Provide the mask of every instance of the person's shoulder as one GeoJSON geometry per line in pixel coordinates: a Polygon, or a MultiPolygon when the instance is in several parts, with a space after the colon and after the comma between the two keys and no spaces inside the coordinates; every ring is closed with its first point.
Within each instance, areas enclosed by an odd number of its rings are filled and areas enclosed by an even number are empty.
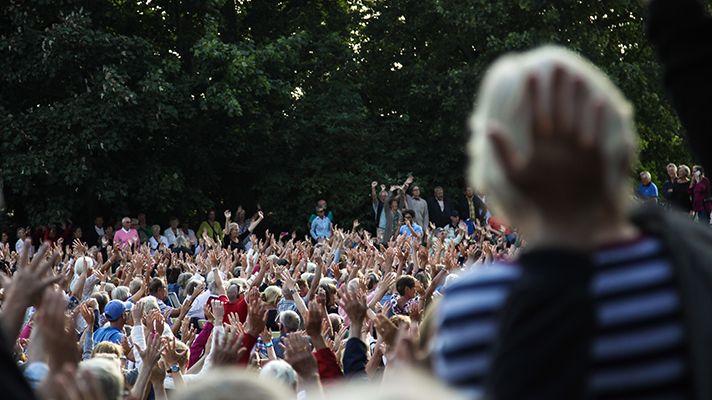
{"type": "Polygon", "coordinates": [[[521,273],[521,269],[519,264],[499,262],[489,266],[474,268],[466,272],[453,283],[445,289],[444,293],[446,297],[461,292],[467,292],[483,290],[501,285],[506,286],[510,285],[520,277],[521,273]]]}

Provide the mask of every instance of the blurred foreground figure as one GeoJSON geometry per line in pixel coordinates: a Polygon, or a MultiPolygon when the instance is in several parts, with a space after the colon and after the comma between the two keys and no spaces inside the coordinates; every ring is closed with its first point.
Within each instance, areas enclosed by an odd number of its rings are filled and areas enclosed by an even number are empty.
{"type": "Polygon", "coordinates": [[[490,68],[481,86],[472,126],[470,179],[475,188],[489,194],[494,210],[518,227],[529,246],[515,264],[501,264],[463,276],[447,290],[438,314],[434,367],[438,375],[474,396],[484,393],[494,399],[665,398],[710,398],[710,354],[706,346],[712,339],[712,324],[706,314],[712,307],[712,268],[712,237],[709,230],[654,206],[631,211],[629,182],[637,148],[632,107],[604,73],[576,54],[559,47],[546,47],[502,58],[490,68]]]}

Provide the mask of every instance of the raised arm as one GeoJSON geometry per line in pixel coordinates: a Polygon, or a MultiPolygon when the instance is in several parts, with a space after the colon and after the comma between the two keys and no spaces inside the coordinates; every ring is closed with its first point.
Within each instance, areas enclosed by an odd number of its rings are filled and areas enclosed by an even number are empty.
{"type": "Polygon", "coordinates": [[[258,218],[251,223],[248,228],[248,231],[251,233],[255,230],[257,226],[261,223],[264,218],[264,214],[262,211],[258,211],[258,218]]]}

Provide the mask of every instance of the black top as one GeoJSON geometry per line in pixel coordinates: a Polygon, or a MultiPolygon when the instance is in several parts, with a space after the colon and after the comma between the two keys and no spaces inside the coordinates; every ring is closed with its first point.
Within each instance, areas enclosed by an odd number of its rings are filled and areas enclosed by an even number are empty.
{"type": "Polygon", "coordinates": [[[675,183],[673,187],[673,191],[669,199],[672,206],[680,211],[689,212],[692,208],[689,192],[688,193],[689,186],[689,182],[683,182],[681,183],[675,183]]]}
{"type": "Polygon", "coordinates": [[[238,249],[240,250],[244,250],[244,241],[249,237],[251,233],[249,230],[245,230],[244,232],[239,234],[236,241],[232,241],[229,235],[225,235],[223,243],[223,247],[232,250],[238,249]]]}

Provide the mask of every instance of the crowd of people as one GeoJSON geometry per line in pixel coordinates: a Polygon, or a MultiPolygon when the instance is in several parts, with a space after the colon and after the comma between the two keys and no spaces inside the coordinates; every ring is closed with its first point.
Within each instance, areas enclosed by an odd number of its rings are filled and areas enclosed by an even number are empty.
{"type": "MultiPolygon", "coordinates": [[[[32,232],[19,228],[15,247],[6,236],[1,250],[0,379],[7,399],[232,399],[374,398],[613,399],[712,399],[712,353],[706,348],[712,339],[708,310],[712,308],[712,234],[709,227],[709,183],[703,172],[710,159],[701,156],[701,166],[669,165],[661,200],[649,173],[643,172],[638,190],[630,190],[630,174],[638,150],[632,106],[604,73],[577,54],[560,47],[548,46],[501,58],[491,66],[483,80],[471,123],[469,180],[479,191],[466,189],[462,198],[452,202],[438,186],[427,201],[411,175],[402,185],[370,184],[374,231],[364,230],[356,220],[349,229],[336,228],[334,214],[323,199],[308,219],[309,235],[254,233],[265,217],[261,210],[248,218],[242,208],[224,212],[224,226],[211,210],[196,232],[172,217],[166,227],[146,224],[146,216],[124,217],[116,228],[97,218],[87,231],[69,225],[32,232]]],[[[704,142],[710,127],[690,99],[706,98],[705,85],[690,85],[689,76],[706,77],[703,59],[712,62],[712,41],[698,40],[712,31],[712,22],[698,2],[653,0],[650,6],[650,36],[666,69],[666,83],[692,143],[704,142]]]]}

